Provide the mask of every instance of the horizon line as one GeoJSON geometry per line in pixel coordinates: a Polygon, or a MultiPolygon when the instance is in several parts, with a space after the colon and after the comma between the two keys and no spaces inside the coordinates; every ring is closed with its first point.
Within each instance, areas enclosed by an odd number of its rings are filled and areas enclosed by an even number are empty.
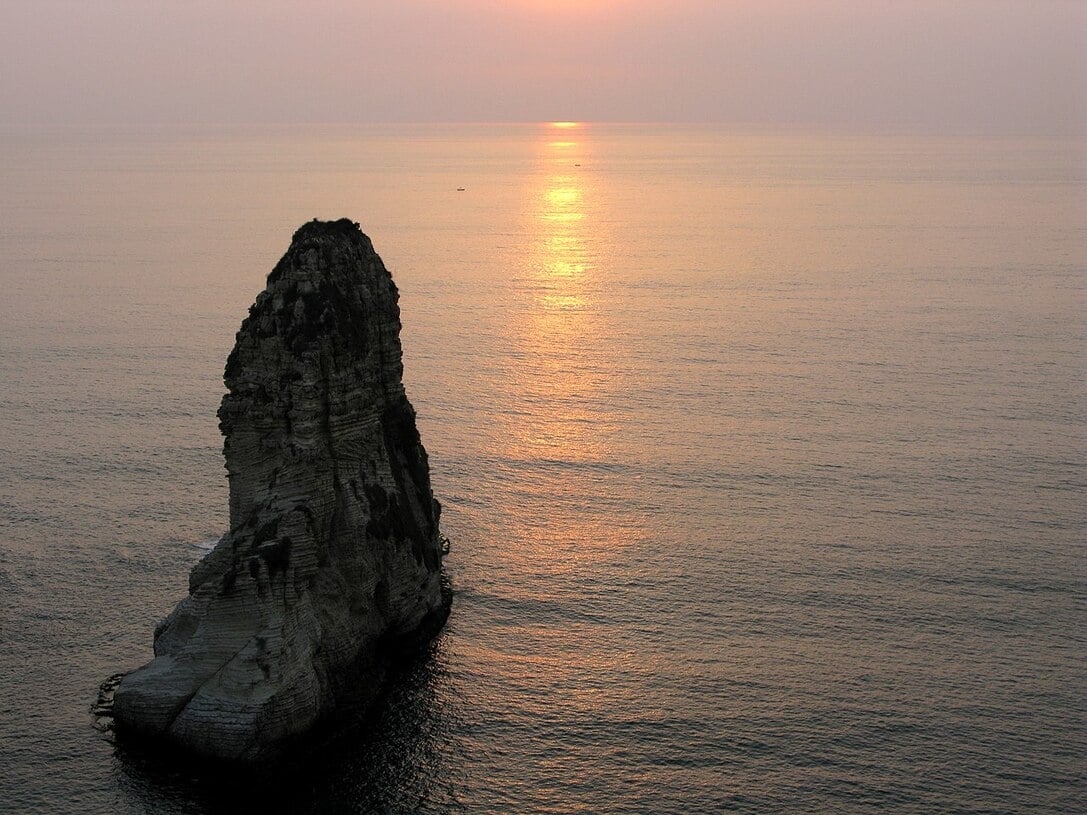
{"type": "Polygon", "coordinates": [[[533,127],[562,125],[619,127],[623,126],[720,127],[762,131],[799,130],[828,132],[893,133],[927,135],[985,135],[1008,136],[1020,135],[1087,138],[1087,123],[1065,127],[1023,125],[1015,127],[992,124],[987,125],[958,123],[945,125],[919,122],[840,122],[817,120],[772,121],[756,120],[689,119],[682,120],[589,119],[547,119],[463,120],[441,119],[290,121],[262,120],[231,121],[215,120],[183,121],[0,121],[0,129],[16,130],[43,129],[128,129],[229,128],[392,127],[415,126],[419,127],[460,126],[533,127]]]}

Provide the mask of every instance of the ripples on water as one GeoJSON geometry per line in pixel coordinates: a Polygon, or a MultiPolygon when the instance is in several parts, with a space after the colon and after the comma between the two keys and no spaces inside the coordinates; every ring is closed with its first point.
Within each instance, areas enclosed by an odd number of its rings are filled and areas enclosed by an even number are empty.
{"type": "Polygon", "coordinates": [[[3,301],[0,305],[0,678],[0,811],[219,813],[255,806],[266,812],[1065,812],[1084,807],[1084,351],[1083,145],[1058,142],[727,133],[710,129],[501,127],[2,133],[3,301]],[[429,652],[406,666],[367,728],[345,728],[274,777],[242,782],[114,749],[92,727],[88,709],[102,678],[148,659],[153,625],[183,594],[187,570],[222,529],[227,501],[216,421],[222,366],[241,317],[300,221],[343,214],[360,220],[401,285],[407,377],[453,547],[446,563],[457,593],[450,624],[429,652]]]}

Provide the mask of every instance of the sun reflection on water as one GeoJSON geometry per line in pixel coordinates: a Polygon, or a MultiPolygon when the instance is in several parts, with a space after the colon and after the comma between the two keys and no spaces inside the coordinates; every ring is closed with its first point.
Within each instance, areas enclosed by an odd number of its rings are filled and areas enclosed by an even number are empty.
{"type": "MultiPolygon", "coordinates": [[[[571,156],[557,156],[552,143],[541,142],[540,171],[528,193],[531,203],[528,210],[532,249],[527,266],[527,288],[531,298],[518,334],[524,353],[523,392],[528,414],[510,436],[520,456],[566,468],[599,460],[604,453],[604,431],[610,422],[599,390],[605,376],[607,354],[603,346],[599,311],[595,296],[596,254],[589,230],[594,224],[591,196],[579,175],[571,171],[571,156]]],[[[557,486],[569,487],[570,477],[557,486]]]]}
{"type": "MultiPolygon", "coordinates": [[[[641,536],[640,520],[630,510],[622,467],[616,465],[622,422],[620,326],[616,326],[605,283],[608,272],[609,220],[603,208],[606,179],[592,171],[594,146],[587,126],[563,129],[567,140],[560,146],[552,142],[552,125],[544,125],[539,133],[533,170],[525,181],[520,231],[523,236],[516,280],[517,304],[509,313],[510,366],[498,386],[503,393],[495,477],[509,497],[509,516],[500,522],[503,536],[517,543],[504,552],[517,567],[549,574],[576,571],[611,560],[641,536]]],[[[539,589],[545,595],[549,588],[541,582],[539,589]]]]}

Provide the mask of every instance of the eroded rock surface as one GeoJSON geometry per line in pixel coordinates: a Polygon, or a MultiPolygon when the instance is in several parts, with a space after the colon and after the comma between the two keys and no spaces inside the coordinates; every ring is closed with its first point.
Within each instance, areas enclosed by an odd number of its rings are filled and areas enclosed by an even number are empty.
{"type": "Polygon", "coordinates": [[[432,635],[448,613],[440,582],[442,549],[438,525],[439,507],[431,493],[427,456],[417,432],[414,411],[403,391],[398,292],[388,272],[357,224],[343,220],[301,226],[242,325],[224,371],[227,390],[219,411],[229,483],[230,530],[190,573],[189,594],[155,631],[154,660],[124,677],[115,691],[114,715],[118,728],[165,738],[206,756],[245,760],[260,758],[287,738],[309,729],[347,696],[356,699],[376,694],[388,648],[432,635]]]}

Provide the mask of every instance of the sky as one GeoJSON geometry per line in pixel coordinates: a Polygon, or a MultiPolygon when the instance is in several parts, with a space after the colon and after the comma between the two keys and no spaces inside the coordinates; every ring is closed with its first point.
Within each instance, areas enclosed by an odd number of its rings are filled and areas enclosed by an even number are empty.
{"type": "Polygon", "coordinates": [[[293,0],[0,0],[0,124],[437,122],[452,121],[652,121],[835,125],[967,131],[1084,132],[1087,128],[1087,0],[293,0]]]}

